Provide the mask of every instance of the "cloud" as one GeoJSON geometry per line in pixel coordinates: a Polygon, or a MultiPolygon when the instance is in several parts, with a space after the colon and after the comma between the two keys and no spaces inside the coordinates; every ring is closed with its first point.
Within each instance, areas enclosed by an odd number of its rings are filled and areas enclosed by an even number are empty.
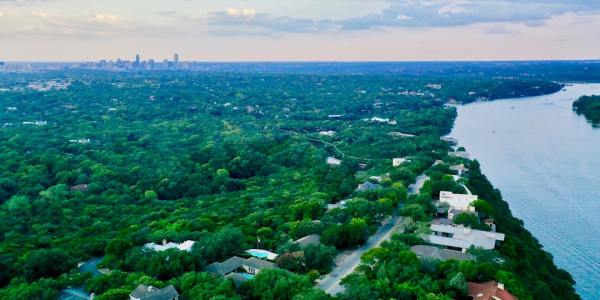
{"type": "Polygon", "coordinates": [[[230,8],[208,14],[207,21],[213,32],[244,35],[250,32],[257,34],[274,34],[286,32],[311,32],[334,29],[347,30],[367,30],[375,28],[428,28],[462,26],[484,23],[518,23],[533,27],[544,25],[546,21],[556,16],[568,13],[587,14],[600,12],[600,1],[594,1],[574,0],[570,1],[548,0],[421,0],[388,0],[389,5],[379,12],[362,15],[358,11],[356,17],[337,19],[320,19],[302,18],[257,12],[254,8],[230,8]]]}
{"type": "Polygon", "coordinates": [[[121,18],[116,15],[112,14],[97,14],[90,20],[101,23],[112,25],[119,23],[121,20],[121,18]]]}
{"type": "Polygon", "coordinates": [[[255,16],[256,14],[256,10],[252,8],[245,8],[241,9],[233,8],[227,8],[225,11],[228,16],[235,17],[243,17],[250,18],[255,16]]]}
{"type": "Polygon", "coordinates": [[[334,23],[329,20],[316,20],[305,18],[281,17],[266,13],[258,13],[255,9],[247,8],[241,9],[229,8],[222,11],[218,11],[210,13],[206,21],[211,26],[213,33],[224,34],[238,34],[242,35],[251,34],[260,34],[269,35],[287,32],[293,32],[297,33],[306,32],[314,32],[329,29],[334,27],[334,23]]]}
{"type": "Polygon", "coordinates": [[[463,1],[449,0],[433,0],[415,1],[406,0],[402,1],[390,1],[389,7],[380,12],[359,17],[342,20],[338,22],[343,28],[348,30],[367,29],[378,27],[443,27],[468,25],[480,23],[496,23],[500,22],[521,23],[531,26],[541,26],[547,20],[555,16],[567,13],[587,13],[600,11],[600,1],[585,1],[579,0],[569,1],[547,0],[538,1],[524,0],[520,1],[510,0],[468,0],[463,1]],[[406,16],[401,18],[397,16],[406,16]]]}
{"type": "Polygon", "coordinates": [[[135,27],[126,22],[117,15],[109,13],[100,13],[92,15],[62,15],[39,11],[6,14],[0,21],[0,35],[5,36],[31,37],[50,38],[60,36],[66,37],[69,36],[79,38],[95,37],[100,36],[106,37],[130,31],[135,27]]]}

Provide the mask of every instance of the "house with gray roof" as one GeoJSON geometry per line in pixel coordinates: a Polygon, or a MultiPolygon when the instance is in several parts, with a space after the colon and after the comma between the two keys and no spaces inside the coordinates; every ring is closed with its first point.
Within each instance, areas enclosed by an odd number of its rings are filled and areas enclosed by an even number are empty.
{"type": "Polygon", "coordinates": [[[170,285],[164,288],[160,289],[153,286],[149,286],[140,284],[129,295],[131,300],[179,300],[179,295],[173,285],[170,285]]]}
{"type": "Polygon", "coordinates": [[[321,238],[319,234],[313,234],[301,238],[293,242],[293,243],[298,245],[302,248],[306,247],[310,245],[319,245],[320,243],[320,238],[321,238]]]}
{"type": "Polygon", "coordinates": [[[376,190],[382,189],[383,187],[382,185],[376,184],[369,181],[365,181],[365,182],[359,185],[355,190],[355,192],[362,192],[376,190]]]}
{"type": "Polygon", "coordinates": [[[224,276],[227,278],[231,278],[237,285],[244,281],[251,279],[262,270],[269,269],[277,269],[277,265],[271,262],[254,257],[247,259],[235,256],[221,262],[216,262],[211,264],[206,267],[206,271],[217,275],[224,276]]]}
{"type": "Polygon", "coordinates": [[[474,256],[470,254],[448,249],[444,249],[433,246],[423,245],[416,245],[411,247],[411,251],[416,254],[419,258],[424,259],[429,259],[445,261],[446,260],[458,260],[462,261],[467,260],[474,260],[474,256]]]}
{"type": "Polygon", "coordinates": [[[442,246],[449,249],[456,250],[464,252],[472,246],[490,250],[494,249],[497,242],[504,241],[505,235],[501,233],[477,230],[461,225],[452,225],[432,224],[430,227],[433,232],[424,239],[431,244],[442,246]]]}

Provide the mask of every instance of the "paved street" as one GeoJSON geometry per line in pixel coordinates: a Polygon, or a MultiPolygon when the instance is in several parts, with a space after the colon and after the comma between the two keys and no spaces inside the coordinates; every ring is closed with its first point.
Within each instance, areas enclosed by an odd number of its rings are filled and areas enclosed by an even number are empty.
{"type": "Polygon", "coordinates": [[[392,234],[399,225],[402,218],[394,216],[387,219],[375,234],[371,236],[363,246],[353,251],[340,254],[336,260],[341,260],[331,272],[318,282],[317,287],[331,295],[336,295],[344,290],[340,283],[341,279],[353,272],[360,263],[360,258],[365,252],[378,246],[384,241],[389,239],[392,235],[392,234]]]}

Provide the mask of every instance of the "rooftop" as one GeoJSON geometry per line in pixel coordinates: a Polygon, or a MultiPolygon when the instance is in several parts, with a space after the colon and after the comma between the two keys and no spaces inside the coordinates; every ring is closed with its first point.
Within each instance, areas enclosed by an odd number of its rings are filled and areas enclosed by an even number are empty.
{"type": "Polygon", "coordinates": [[[172,284],[162,289],[159,289],[153,286],[148,286],[140,284],[130,293],[130,297],[137,299],[144,300],[171,300],[180,296],[172,284]]]}
{"type": "Polygon", "coordinates": [[[212,273],[220,275],[225,275],[234,271],[240,267],[245,266],[260,270],[265,269],[272,269],[277,268],[275,264],[271,262],[254,257],[247,259],[235,256],[234,256],[221,263],[215,262],[211,264],[206,267],[206,271],[212,273]]]}
{"type": "Polygon", "coordinates": [[[468,282],[468,294],[472,299],[477,300],[518,300],[518,298],[511,294],[505,289],[503,284],[493,281],[482,283],[468,282]]]}
{"type": "Polygon", "coordinates": [[[454,225],[445,225],[431,224],[431,230],[435,233],[451,234],[451,237],[432,234],[427,236],[428,241],[433,244],[461,248],[465,249],[471,246],[480,247],[486,249],[494,249],[496,241],[504,241],[505,235],[501,233],[492,232],[477,230],[462,226],[454,225]]]}
{"type": "Polygon", "coordinates": [[[320,235],[318,234],[313,234],[301,238],[293,242],[303,248],[310,245],[316,245],[320,244],[320,235]]]}
{"type": "Polygon", "coordinates": [[[369,181],[366,181],[358,186],[355,190],[355,191],[360,192],[374,190],[382,189],[384,187],[380,185],[373,183],[369,181]]]}
{"type": "Polygon", "coordinates": [[[171,242],[168,243],[164,240],[162,245],[161,245],[154,243],[148,243],[144,245],[144,248],[151,249],[158,252],[160,251],[164,251],[170,249],[178,249],[178,250],[190,252],[192,248],[195,243],[195,241],[188,240],[180,244],[171,242]]]}
{"type": "Polygon", "coordinates": [[[428,258],[438,260],[472,260],[475,258],[471,254],[465,253],[458,251],[446,249],[441,249],[437,247],[425,245],[416,245],[411,247],[411,251],[415,253],[418,256],[422,258],[428,258]]]}

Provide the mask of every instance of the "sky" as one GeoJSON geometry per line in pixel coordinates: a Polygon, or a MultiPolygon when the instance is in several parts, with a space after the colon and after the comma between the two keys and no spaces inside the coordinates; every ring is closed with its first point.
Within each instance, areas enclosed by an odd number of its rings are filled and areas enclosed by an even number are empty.
{"type": "Polygon", "coordinates": [[[93,61],[103,59],[133,59],[138,52],[143,59],[153,58],[161,60],[178,53],[182,60],[211,61],[357,61],[494,60],[596,59],[600,59],[600,0],[517,0],[290,0],[17,0],[0,0],[0,61],[93,61]]]}

